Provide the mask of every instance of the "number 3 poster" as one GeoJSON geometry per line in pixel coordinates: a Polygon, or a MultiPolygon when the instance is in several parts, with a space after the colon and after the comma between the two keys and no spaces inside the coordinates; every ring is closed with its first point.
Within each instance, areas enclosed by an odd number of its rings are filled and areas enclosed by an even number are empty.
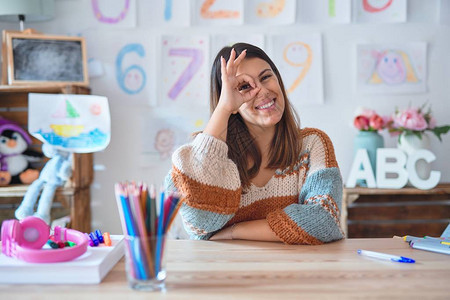
{"type": "Polygon", "coordinates": [[[199,105],[207,106],[209,102],[208,90],[209,86],[208,66],[209,54],[209,40],[207,36],[163,36],[161,42],[162,55],[161,56],[161,77],[162,82],[160,83],[161,91],[160,101],[159,105],[163,106],[178,105],[184,106],[199,105]]]}
{"type": "Polygon", "coordinates": [[[273,36],[271,40],[272,57],[279,70],[290,101],[296,105],[319,104],[323,104],[323,82],[322,59],[322,47],[320,34],[312,34],[308,35],[285,35],[273,36]]]}

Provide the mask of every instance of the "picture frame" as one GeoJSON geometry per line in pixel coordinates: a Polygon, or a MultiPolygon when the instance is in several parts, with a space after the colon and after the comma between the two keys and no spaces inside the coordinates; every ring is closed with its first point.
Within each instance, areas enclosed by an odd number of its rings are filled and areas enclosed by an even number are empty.
{"type": "Polygon", "coordinates": [[[26,31],[3,31],[2,36],[2,58],[3,62],[2,77],[2,84],[9,85],[34,85],[32,84],[72,85],[89,86],[87,66],[86,44],[84,37],[79,37],[52,35],[45,35],[32,30],[26,31]]]}

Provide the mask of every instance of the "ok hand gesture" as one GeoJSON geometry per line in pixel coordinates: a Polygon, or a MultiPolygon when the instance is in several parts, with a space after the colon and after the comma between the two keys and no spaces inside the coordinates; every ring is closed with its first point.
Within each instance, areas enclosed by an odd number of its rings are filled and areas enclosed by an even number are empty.
{"type": "Polygon", "coordinates": [[[236,53],[234,49],[232,49],[228,62],[226,62],[225,58],[221,57],[221,73],[222,85],[221,94],[219,100],[218,109],[219,107],[230,113],[235,114],[243,103],[248,102],[256,96],[260,89],[256,84],[253,78],[246,74],[241,74],[236,76],[239,65],[246,56],[246,49],[236,58],[236,53]]]}

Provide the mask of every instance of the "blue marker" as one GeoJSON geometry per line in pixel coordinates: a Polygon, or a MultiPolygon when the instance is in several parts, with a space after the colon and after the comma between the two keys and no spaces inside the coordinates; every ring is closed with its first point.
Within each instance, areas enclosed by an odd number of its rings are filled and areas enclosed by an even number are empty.
{"type": "Polygon", "coordinates": [[[104,241],[101,231],[97,229],[95,232],[96,236],[100,243],[104,243],[104,241]]]}
{"type": "Polygon", "coordinates": [[[406,263],[415,263],[415,260],[410,258],[388,254],[364,250],[359,249],[358,251],[357,249],[358,254],[369,257],[397,262],[406,263]]]}
{"type": "Polygon", "coordinates": [[[89,235],[90,239],[93,241],[94,245],[94,246],[98,246],[99,245],[99,241],[93,232],[92,231],[89,235]]]}

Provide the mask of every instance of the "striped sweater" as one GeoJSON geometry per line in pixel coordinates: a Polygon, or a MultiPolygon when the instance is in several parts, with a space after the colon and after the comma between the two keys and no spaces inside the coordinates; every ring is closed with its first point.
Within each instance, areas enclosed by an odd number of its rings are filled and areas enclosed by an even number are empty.
{"type": "Polygon", "coordinates": [[[184,227],[192,239],[208,239],[217,231],[238,222],[262,219],[266,219],[273,232],[286,244],[319,244],[344,238],[339,220],[342,197],[342,180],[331,141],[325,133],[317,129],[304,128],[301,133],[303,139],[301,151],[297,163],[283,170],[278,169],[264,187],[258,187],[252,184],[243,194],[237,167],[233,161],[227,157],[228,147],[225,142],[203,133],[196,136],[192,143],[183,146],[176,150],[172,157],[173,167],[168,180],[182,194],[183,202],[180,210],[184,227]]]}

